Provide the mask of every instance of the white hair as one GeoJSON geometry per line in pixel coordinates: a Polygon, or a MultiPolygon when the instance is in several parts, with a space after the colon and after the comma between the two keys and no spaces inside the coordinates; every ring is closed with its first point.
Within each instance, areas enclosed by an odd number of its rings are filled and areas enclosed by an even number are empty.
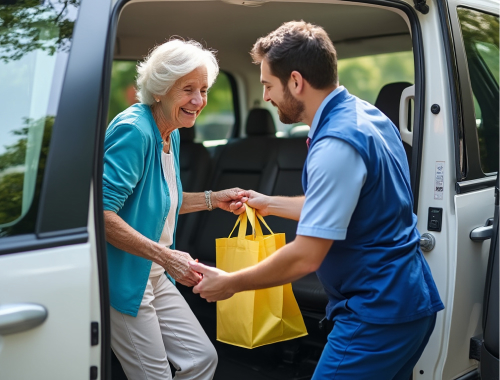
{"type": "Polygon", "coordinates": [[[138,74],[137,79],[137,97],[140,102],[151,106],[155,102],[153,95],[165,95],[172,87],[178,79],[188,74],[199,67],[206,67],[208,76],[208,86],[211,87],[215,80],[219,72],[219,67],[213,51],[204,48],[200,43],[193,40],[186,41],[174,39],[155,47],[149,54],[144,61],[138,64],[137,69],[138,74]]]}

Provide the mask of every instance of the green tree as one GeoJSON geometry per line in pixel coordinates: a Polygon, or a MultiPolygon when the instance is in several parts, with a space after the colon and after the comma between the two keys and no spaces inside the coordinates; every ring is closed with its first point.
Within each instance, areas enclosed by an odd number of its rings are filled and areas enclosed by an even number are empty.
{"type": "Polygon", "coordinates": [[[413,56],[412,52],[399,52],[394,53],[366,56],[344,59],[338,61],[338,71],[340,84],[346,86],[349,92],[370,103],[374,104],[380,90],[385,84],[402,81],[414,83],[414,69],[413,56]]]}
{"type": "Polygon", "coordinates": [[[39,0],[13,0],[8,6],[0,5],[0,60],[7,62],[11,60],[18,60],[26,54],[32,51],[39,50],[46,51],[51,56],[57,51],[68,50],[74,27],[74,22],[71,18],[74,12],[70,12],[70,8],[75,8],[79,6],[80,0],[56,0],[46,1],[41,4],[39,0]]]}
{"type": "Polygon", "coordinates": [[[0,228],[0,236],[4,236],[16,233],[30,231],[34,231],[42,182],[49,148],[50,139],[55,118],[54,116],[48,116],[41,120],[37,121],[30,119],[24,119],[25,127],[13,132],[21,138],[14,144],[6,147],[6,151],[0,157],[0,225],[13,221],[21,216],[23,193],[24,171],[18,171],[9,172],[8,169],[24,164],[25,160],[28,135],[30,129],[40,125],[40,121],[44,123],[44,128],[41,148],[36,177],[34,198],[28,211],[24,217],[17,223],[13,226],[0,228]]]}
{"type": "Polygon", "coordinates": [[[135,87],[135,79],[137,74],[136,69],[137,61],[114,61],[112,68],[108,115],[108,123],[118,114],[131,105],[132,101],[129,91],[135,87]]]}

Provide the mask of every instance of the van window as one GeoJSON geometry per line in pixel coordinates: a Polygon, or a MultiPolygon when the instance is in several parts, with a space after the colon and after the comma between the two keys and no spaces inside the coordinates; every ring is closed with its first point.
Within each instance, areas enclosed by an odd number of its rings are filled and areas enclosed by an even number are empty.
{"type": "Polygon", "coordinates": [[[234,105],[233,98],[233,94],[229,78],[226,73],[221,72],[216,81],[209,91],[207,105],[198,118],[195,125],[196,137],[196,141],[203,142],[207,146],[212,146],[223,142],[232,136],[235,119],[234,105]]]}
{"type": "Polygon", "coordinates": [[[79,0],[23,1],[11,0],[6,2],[0,2],[0,81],[2,90],[0,94],[0,179],[0,237],[34,232],[38,207],[38,203],[53,124],[57,115],[57,109],[72,38],[73,28],[78,12],[79,0]]]}
{"type": "Polygon", "coordinates": [[[340,84],[345,86],[350,93],[372,104],[374,104],[380,91],[385,84],[397,82],[405,82],[414,83],[414,64],[413,53],[411,52],[400,52],[343,59],[338,61],[338,72],[340,84]]]}
{"type": "Polygon", "coordinates": [[[499,17],[466,8],[458,8],[458,15],[467,59],[467,63],[474,100],[474,106],[482,172],[487,173],[497,172],[499,167],[499,84],[499,17]]]}
{"type": "MultiPolygon", "coordinates": [[[[207,146],[219,145],[226,142],[232,135],[235,122],[235,117],[232,88],[228,74],[220,72],[216,81],[210,89],[208,95],[207,105],[197,119],[195,126],[195,141],[202,142],[207,146]]],[[[135,95],[136,61],[113,61],[108,118],[108,123],[119,113],[131,105],[137,102],[135,95]]]]}

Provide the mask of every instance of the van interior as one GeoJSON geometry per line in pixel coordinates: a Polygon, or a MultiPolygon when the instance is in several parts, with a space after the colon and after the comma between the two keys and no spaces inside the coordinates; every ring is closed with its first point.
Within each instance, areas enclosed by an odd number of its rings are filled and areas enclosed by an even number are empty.
{"type": "MultiPolygon", "coordinates": [[[[135,65],[156,45],[164,42],[173,36],[196,40],[217,52],[221,73],[208,96],[208,104],[193,129],[181,129],[181,180],[185,192],[214,191],[232,187],[251,189],[270,195],[294,196],[303,194],[301,182],[302,169],[307,153],[305,139],[309,127],[302,125],[286,125],[280,122],[273,106],[263,101],[259,66],[252,64],[249,52],[254,42],[287,21],[302,20],[322,26],[326,30],[336,47],[339,63],[339,81],[352,93],[377,106],[398,126],[400,100],[403,90],[414,83],[414,63],[409,22],[405,14],[397,9],[354,2],[319,1],[315,3],[247,0],[204,1],[152,1],[134,0],[125,4],[119,16],[116,31],[109,114],[109,120],[135,101],[134,92],[135,65]]],[[[308,331],[306,337],[249,350],[221,343],[216,340],[216,304],[207,302],[182,285],[177,285],[218,351],[219,359],[215,380],[307,379],[311,377],[332,326],[324,321],[327,296],[313,272],[292,284],[295,296],[303,315],[308,331]]],[[[180,215],[177,231],[177,248],[209,265],[215,265],[215,239],[228,236],[235,222],[235,216],[220,210],[180,215]]],[[[288,243],[295,238],[296,222],[269,216],[266,220],[274,232],[284,232],[288,243]]],[[[113,379],[125,379],[118,360],[113,356],[113,379]]],[[[411,165],[411,144],[404,143],[408,158],[411,165]]]]}

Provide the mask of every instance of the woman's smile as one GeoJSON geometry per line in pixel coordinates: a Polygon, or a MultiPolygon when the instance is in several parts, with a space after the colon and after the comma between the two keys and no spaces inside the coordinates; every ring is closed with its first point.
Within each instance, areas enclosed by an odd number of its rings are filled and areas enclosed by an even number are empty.
{"type": "Polygon", "coordinates": [[[193,115],[196,116],[198,112],[197,110],[190,110],[183,108],[180,109],[185,112],[185,113],[189,115],[193,115]]]}
{"type": "Polygon", "coordinates": [[[165,118],[163,119],[166,124],[158,127],[161,129],[172,130],[178,128],[186,127],[188,128],[193,126],[196,119],[207,103],[208,80],[206,67],[202,66],[195,69],[188,74],[178,79],[172,88],[165,95],[157,97],[161,100],[160,106],[165,118]]]}

